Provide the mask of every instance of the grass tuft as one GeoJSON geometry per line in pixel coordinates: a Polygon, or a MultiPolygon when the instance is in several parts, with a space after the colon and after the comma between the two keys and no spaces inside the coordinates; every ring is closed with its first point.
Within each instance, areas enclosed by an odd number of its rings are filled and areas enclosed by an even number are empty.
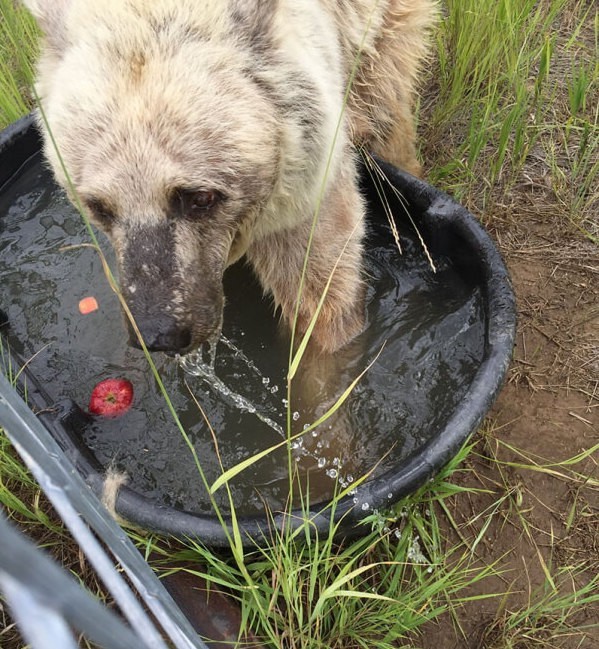
{"type": "Polygon", "coordinates": [[[599,13],[595,5],[583,1],[557,0],[542,2],[535,0],[480,2],[476,0],[446,0],[444,18],[438,34],[438,67],[433,76],[435,99],[425,123],[426,156],[438,160],[429,175],[432,182],[445,187],[469,205],[484,210],[516,183],[530,180],[531,166],[540,161],[543,173],[549,178],[559,206],[572,223],[596,240],[596,226],[590,223],[599,208],[599,124],[598,120],[599,90],[599,13]],[[592,37],[582,38],[582,33],[592,31],[592,37]]]}
{"type": "Polygon", "coordinates": [[[39,31],[33,19],[25,9],[13,0],[0,0],[0,129],[19,118],[31,110],[33,103],[30,91],[33,78],[33,65],[38,51],[39,31]]]}
{"type": "Polygon", "coordinates": [[[363,536],[356,540],[347,539],[342,545],[335,541],[339,525],[332,523],[325,535],[315,534],[309,519],[305,519],[298,530],[271,526],[272,537],[265,547],[249,551],[244,558],[245,570],[194,541],[174,554],[159,543],[154,549],[157,554],[162,553],[166,571],[173,561],[203,565],[203,570],[178,568],[207,581],[211,589],[224,590],[238,600],[242,609],[242,618],[253,633],[271,646],[299,649],[309,648],[358,649],[376,646],[385,649],[412,646],[410,638],[421,626],[459,603],[461,591],[493,573],[495,567],[471,568],[469,553],[460,547],[446,548],[437,516],[442,501],[454,495],[459,490],[448,480],[471,449],[467,446],[434,481],[386,512],[375,511],[363,521],[363,536]]]}

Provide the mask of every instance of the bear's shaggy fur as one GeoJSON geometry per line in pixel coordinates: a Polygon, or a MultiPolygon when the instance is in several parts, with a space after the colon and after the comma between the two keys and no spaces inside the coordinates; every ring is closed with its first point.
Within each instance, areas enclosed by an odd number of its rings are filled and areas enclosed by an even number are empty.
{"type": "Polygon", "coordinates": [[[415,153],[413,111],[415,88],[436,9],[432,0],[24,0],[46,34],[38,71],[37,90],[51,131],[72,183],[68,183],[60,161],[47,133],[45,151],[60,184],[77,194],[92,220],[107,233],[116,251],[123,293],[149,349],[185,352],[219,333],[223,304],[222,276],[226,266],[245,256],[288,324],[293,323],[313,217],[317,214],[298,312],[298,330],[306,330],[330,277],[330,285],[312,336],[319,348],[330,353],[341,347],[362,329],[364,314],[362,276],[363,203],[356,183],[356,147],[363,146],[414,174],[420,172],[415,153]]]}

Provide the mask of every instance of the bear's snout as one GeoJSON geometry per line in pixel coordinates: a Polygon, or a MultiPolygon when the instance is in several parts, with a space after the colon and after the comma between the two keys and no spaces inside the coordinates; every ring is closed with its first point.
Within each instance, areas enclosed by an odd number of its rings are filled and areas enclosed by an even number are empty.
{"type": "MultiPolygon", "coordinates": [[[[124,299],[148,350],[184,354],[217,336],[220,331],[224,299],[222,281],[224,262],[222,258],[229,250],[224,246],[213,246],[209,237],[201,238],[182,222],[166,221],[155,226],[142,226],[138,224],[123,227],[124,234],[114,243],[118,252],[120,283],[124,299]],[[214,247],[220,254],[214,254],[214,247]]],[[[134,326],[129,323],[129,341],[132,346],[142,348],[134,326]]]]}
{"type": "MultiPolygon", "coordinates": [[[[172,316],[162,314],[160,315],[150,316],[144,319],[136,319],[137,326],[146,346],[149,351],[161,351],[169,353],[182,353],[188,350],[192,342],[192,332],[190,327],[181,324],[172,316]]],[[[141,349],[142,347],[136,332],[130,326],[129,335],[129,341],[132,346],[141,349]]]]}

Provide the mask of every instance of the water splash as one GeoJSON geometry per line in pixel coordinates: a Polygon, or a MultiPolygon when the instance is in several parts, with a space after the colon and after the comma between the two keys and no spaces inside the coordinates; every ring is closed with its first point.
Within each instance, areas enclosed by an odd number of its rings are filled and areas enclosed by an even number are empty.
{"type": "MultiPolygon", "coordinates": [[[[204,344],[195,351],[178,357],[178,361],[183,370],[190,375],[202,379],[209,387],[217,392],[232,405],[242,411],[254,415],[282,437],[287,438],[284,428],[247,397],[233,390],[217,375],[215,365],[218,343],[220,342],[233,353],[234,357],[239,361],[250,371],[260,379],[260,383],[268,393],[274,394],[278,390],[278,386],[271,384],[271,379],[263,374],[253,361],[231,341],[221,334],[220,339],[215,339],[204,344]]],[[[340,459],[335,457],[332,461],[323,455],[324,449],[328,447],[328,443],[318,442],[315,449],[305,448],[302,436],[292,442],[291,447],[294,452],[295,460],[299,461],[301,457],[310,457],[315,460],[319,469],[327,469],[324,474],[332,480],[337,480],[344,489],[354,480],[351,475],[342,475],[340,459]]],[[[291,418],[297,422],[300,418],[299,411],[294,411],[291,418]]],[[[318,438],[319,430],[311,430],[311,435],[318,438]]],[[[288,407],[288,400],[284,398],[281,400],[284,408],[288,407]]],[[[310,424],[305,424],[304,429],[308,428],[310,424]]]]}
{"type": "MultiPolygon", "coordinates": [[[[240,410],[254,415],[284,438],[287,438],[283,427],[271,418],[260,411],[251,400],[228,387],[217,375],[215,369],[216,352],[218,340],[213,340],[203,345],[196,351],[178,357],[179,364],[185,372],[192,376],[198,377],[205,381],[210,387],[218,392],[230,403],[240,410]]],[[[262,375],[254,363],[223,336],[221,336],[221,340],[238,355],[241,360],[261,377],[262,375]]]]}
{"type": "MultiPolygon", "coordinates": [[[[252,370],[262,381],[262,385],[268,386],[270,382],[270,378],[263,375],[263,374],[252,360],[239,348],[231,341],[223,335],[221,333],[220,341],[234,353],[234,356],[244,363],[248,369],[252,370]]],[[[214,348],[214,354],[216,349],[216,344],[214,348]]]]}
{"type": "MultiPolygon", "coordinates": [[[[242,411],[255,416],[285,439],[287,435],[283,427],[247,397],[231,389],[216,373],[216,360],[217,348],[219,341],[233,353],[233,357],[258,378],[260,384],[267,393],[274,394],[278,391],[278,385],[271,385],[271,379],[263,374],[253,361],[231,341],[221,335],[220,339],[213,340],[203,345],[197,350],[184,356],[177,357],[179,364],[187,374],[202,379],[210,388],[218,393],[230,404],[242,411]]],[[[295,462],[299,462],[302,457],[312,458],[320,470],[326,469],[324,475],[345,489],[354,481],[353,475],[343,475],[341,459],[337,457],[331,459],[324,456],[330,443],[319,440],[314,448],[306,448],[302,436],[290,442],[295,462]]],[[[300,411],[292,411],[291,418],[298,422],[301,416],[300,411]]],[[[284,409],[288,409],[289,403],[285,397],[280,400],[284,409]]],[[[320,430],[315,429],[310,431],[312,437],[317,438],[320,430]]],[[[307,423],[303,427],[305,432],[311,425],[307,423]]],[[[355,495],[355,488],[350,494],[355,495]]],[[[283,416],[280,411],[276,415],[283,416]]],[[[277,408],[270,404],[271,408],[277,408]]]]}

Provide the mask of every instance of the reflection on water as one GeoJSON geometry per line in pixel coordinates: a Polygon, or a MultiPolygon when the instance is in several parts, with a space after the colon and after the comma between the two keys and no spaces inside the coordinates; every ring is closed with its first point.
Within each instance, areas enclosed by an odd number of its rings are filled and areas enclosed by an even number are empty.
{"type": "MultiPolygon", "coordinates": [[[[232,481],[232,492],[241,513],[263,511],[265,501],[274,508],[284,507],[288,494],[288,472],[291,465],[309,486],[312,502],[328,497],[338,481],[347,486],[370,469],[380,473],[402,461],[435,436],[463,398],[484,354],[484,318],[479,291],[445,259],[435,259],[437,273],[431,270],[417,243],[404,235],[401,257],[382,231],[373,227],[368,248],[368,329],[346,349],[328,360],[307,355],[289,393],[286,382],[289,340],[280,332],[269,301],[264,300],[248,270],[241,264],[227,271],[225,286],[227,297],[223,336],[207,359],[203,351],[176,361],[159,353],[153,357],[183,426],[195,448],[209,483],[221,474],[213,437],[196,403],[203,409],[215,434],[224,467],[229,468],[270,446],[281,446],[245,470],[232,481]],[[375,362],[340,409],[329,420],[291,441],[289,456],[285,443],[288,429],[297,436],[321,416],[375,357],[375,362]]],[[[142,352],[130,348],[118,302],[103,275],[100,261],[91,249],[77,246],[88,238],[82,222],[40,164],[34,162],[0,199],[0,306],[8,315],[10,344],[23,358],[33,357],[31,367],[54,400],[70,396],[85,409],[95,383],[110,376],[125,376],[135,385],[135,406],[119,420],[95,420],[84,438],[103,464],[113,463],[130,475],[130,485],[160,502],[198,512],[210,512],[210,505],[190,451],[171,417],[142,352]],[[83,317],[77,312],[80,298],[94,294],[100,310],[83,317]]]]}

